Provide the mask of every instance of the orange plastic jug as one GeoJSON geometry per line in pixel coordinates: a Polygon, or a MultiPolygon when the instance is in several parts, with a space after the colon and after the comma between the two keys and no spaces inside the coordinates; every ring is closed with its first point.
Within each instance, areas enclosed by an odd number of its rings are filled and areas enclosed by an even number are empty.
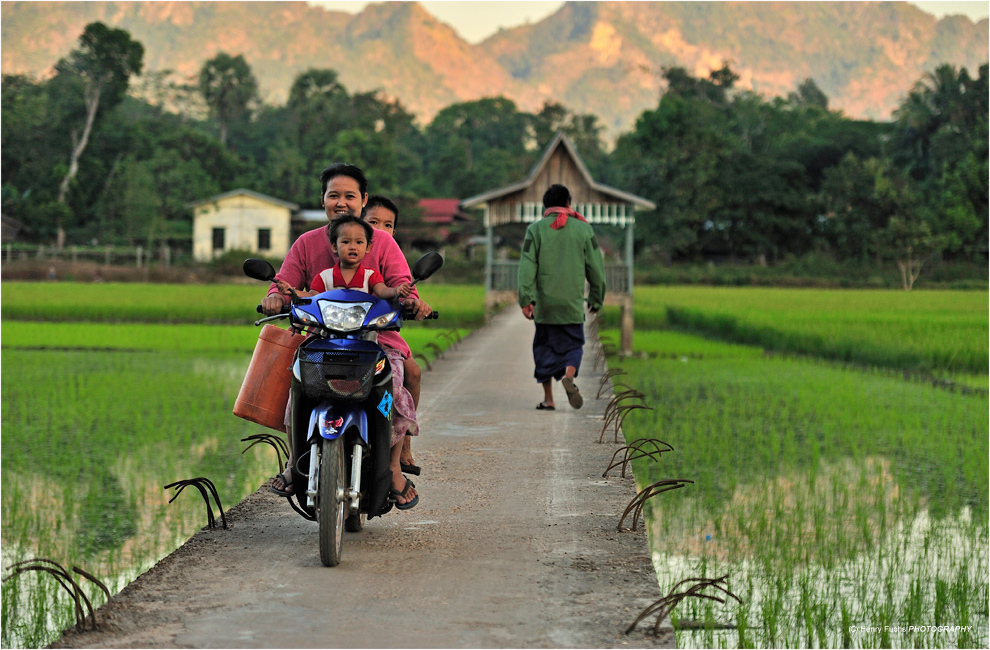
{"type": "Polygon", "coordinates": [[[295,335],[288,331],[267,323],[261,330],[248,370],[233,407],[233,415],[285,433],[284,417],[291,383],[291,367],[296,350],[306,337],[302,335],[295,335]]]}

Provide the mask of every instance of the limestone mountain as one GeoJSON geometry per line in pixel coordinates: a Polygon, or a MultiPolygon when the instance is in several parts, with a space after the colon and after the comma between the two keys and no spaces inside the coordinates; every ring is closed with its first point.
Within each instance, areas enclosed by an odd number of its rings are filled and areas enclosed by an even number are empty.
{"type": "Polygon", "coordinates": [[[2,7],[2,72],[43,75],[74,46],[85,25],[95,20],[126,29],[146,46],[145,70],[173,70],[180,78],[193,79],[203,62],[221,51],[244,55],[258,78],[266,101],[283,102],[296,75],[312,67],[330,67],[351,92],[379,89],[399,100],[425,123],[449,104],[502,94],[514,100],[522,110],[538,110],[544,101],[554,99],[579,112],[597,114],[612,135],[629,128],[639,113],[657,104],[661,66],[679,65],[700,76],[728,61],[741,78],[737,85],[768,96],[786,95],[808,76],[830,97],[830,105],[852,116],[885,120],[914,81],[943,62],[969,68],[972,73],[988,59],[988,23],[957,16],[938,19],[905,2],[569,2],[540,22],[502,31],[474,46],[415,2],[372,3],[356,16],[298,2],[95,2],[3,2],[2,7]]]}

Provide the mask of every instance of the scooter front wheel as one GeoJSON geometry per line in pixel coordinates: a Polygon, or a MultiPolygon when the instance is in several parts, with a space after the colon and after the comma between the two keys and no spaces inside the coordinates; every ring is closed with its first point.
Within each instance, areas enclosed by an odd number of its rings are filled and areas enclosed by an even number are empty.
{"type": "Polygon", "coordinates": [[[345,484],[345,463],[342,442],[339,438],[335,440],[323,440],[321,451],[317,516],[319,528],[321,562],[325,566],[331,567],[339,564],[341,555],[346,503],[344,496],[345,484]]]}

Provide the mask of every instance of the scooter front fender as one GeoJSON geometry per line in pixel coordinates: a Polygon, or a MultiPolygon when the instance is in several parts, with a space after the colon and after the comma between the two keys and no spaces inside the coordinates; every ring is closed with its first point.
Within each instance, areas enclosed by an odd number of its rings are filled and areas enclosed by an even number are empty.
{"type": "Polygon", "coordinates": [[[368,445],[368,423],[367,414],[360,403],[338,403],[326,401],[319,404],[311,413],[309,427],[308,443],[312,444],[318,436],[328,440],[334,440],[340,437],[351,428],[356,428],[359,436],[364,443],[368,445]]]}

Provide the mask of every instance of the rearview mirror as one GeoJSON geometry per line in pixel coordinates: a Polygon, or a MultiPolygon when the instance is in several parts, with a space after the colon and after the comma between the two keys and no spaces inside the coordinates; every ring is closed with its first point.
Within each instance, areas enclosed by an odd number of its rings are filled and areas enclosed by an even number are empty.
{"type": "Polygon", "coordinates": [[[414,283],[429,278],[438,270],[442,267],[444,261],[439,253],[431,251],[427,253],[414,264],[412,271],[414,283]]]}
{"type": "Polygon", "coordinates": [[[266,281],[270,282],[274,280],[276,273],[272,265],[268,262],[264,260],[251,258],[246,260],[243,265],[244,274],[256,280],[266,281]]]}

